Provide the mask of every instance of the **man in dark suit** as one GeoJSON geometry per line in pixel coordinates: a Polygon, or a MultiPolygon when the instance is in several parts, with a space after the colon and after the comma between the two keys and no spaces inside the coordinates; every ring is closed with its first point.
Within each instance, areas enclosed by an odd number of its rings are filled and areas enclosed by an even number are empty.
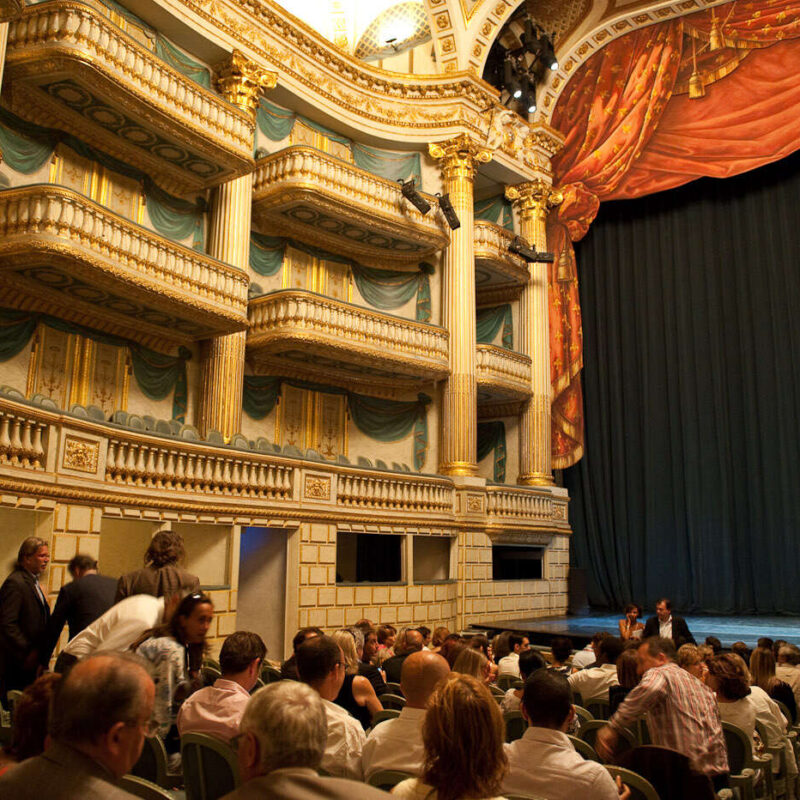
{"type": "Polygon", "coordinates": [[[45,594],[39,583],[39,577],[47,568],[50,558],[48,542],[38,537],[27,537],[20,547],[15,568],[0,588],[0,657],[2,661],[0,672],[0,699],[5,704],[7,691],[15,689],[23,689],[36,679],[39,668],[46,665],[43,648],[44,636],[50,615],[50,611],[45,594]]]}
{"type": "Polygon", "coordinates": [[[386,676],[386,680],[390,682],[400,683],[402,667],[404,660],[413,652],[417,652],[421,650],[423,645],[423,637],[421,633],[415,629],[406,629],[401,631],[397,638],[394,649],[396,654],[383,662],[382,666],[386,676]]]}
{"type": "Polygon", "coordinates": [[[672,639],[676,649],[685,644],[697,644],[688,627],[686,622],[682,617],[672,614],[672,602],[667,598],[661,598],[656,605],[656,616],[647,620],[643,634],[643,640],[654,636],[664,638],[672,639]]]}
{"type": "Polygon", "coordinates": [[[62,587],[48,625],[43,655],[48,660],[60,636],[65,622],[69,625],[69,640],[74,637],[108,610],[114,603],[117,585],[116,579],[97,574],[97,561],[90,556],[78,554],[69,562],[68,569],[73,578],[71,582],[62,587]]]}

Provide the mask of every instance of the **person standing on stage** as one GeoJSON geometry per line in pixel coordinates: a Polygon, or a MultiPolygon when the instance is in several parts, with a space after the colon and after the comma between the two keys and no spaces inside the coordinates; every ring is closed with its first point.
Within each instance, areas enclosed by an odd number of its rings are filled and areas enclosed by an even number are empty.
{"type": "Polygon", "coordinates": [[[0,698],[5,704],[7,691],[17,689],[23,689],[35,680],[39,670],[46,662],[43,656],[43,639],[50,616],[50,609],[44,592],[39,583],[39,577],[46,571],[50,558],[48,541],[37,537],[28,537],[21,543],[15,568],[0,587],[0,682],[0,698]]]}
{"type": "Polygon", "coordinates": [[[655,637],[671,639],[676,649],[685,644],[697,644],[690,631],[686,622],[682,617],[672,614],[672,602],[667,598],[661,598],[656,605],[656,616],[649,618],[645,626],[643,634],[644,639],[655,637]]]}

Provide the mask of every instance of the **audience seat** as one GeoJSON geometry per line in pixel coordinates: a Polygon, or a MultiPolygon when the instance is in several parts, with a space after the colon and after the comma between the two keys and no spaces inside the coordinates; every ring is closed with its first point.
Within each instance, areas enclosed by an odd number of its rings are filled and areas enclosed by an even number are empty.
{"type": "Polygon", "coordinates": [[[498,676],[497,681],[497,686],[504,692],[509,689],[514,687],[514,683],[520,679],[516,676],[508,673],[505,673],[498,676]]]}
{"type": "Polygon", "coordinates": [[[274,682],[278,682],[282,679],[280,670],[269,664],[263,664],[260,673],[260,679],[266,684],[274,682]]]}
{"type": "Polygon", "coordinates": [[[584,723],[595,720],[594,719],[587,709],[578,704],[573,704],[573,708],[579,721],[580,727],[582,727],[584,723]]]}
{"type": "Polygon", "coordinates": [[[397,784],[409,778],[416,777],[413,773],[396,770],[380,770],[369,777],[366,783],[388,793],[397,784]]]}
{"type": "Polygon", "coordinates": [[[608,771],[615,780],[619,776],[624,784],[630,788],[631,793],[630,800],[661,800],[655,788],[645,778],[630,770],[620,767],[609,765],[605,766],[608,771]]]}
{"type": "Polygon", "coordinates": [[[591,713],[593,718],[597,720],[605,720],[609,719],[610,713],[610,704],[608,700],[594,700],[586,706],[587,710],[591,713]]]}
{"type": "Polygon", "coordinates": [[[142,752],[140,758],[131,770],[131,776],[142,778],[163,788],[172,788],[168,774],[168,759],[164,744],[159,736],[145,738],[142,752]]]}
{"type": "Polygon", "coordinates": [[[773,793],[767,788],[767,781],[771,781],[771,757],[763,759],[757,757],[753,754],[751,738],[739,727],[731,723],[723,721],[722,723],[731,774],[730,783],[732,788],[739,789],[742,800],[753,800],[757,797],[771,797],[773,793]],[[756,790],[759,772],[769,773],[758,782],[759,794],[756,790]]]}
{"type": "Polygon", "coordinates": [[[121,789],[143,800],[174,800],[174,796],[170,792],[154,783],[134,775],[125,775],[118,781],[117,786],[121,789]]]}
{"type": "Polygon", "coordinates": [[[756,720],[756,730],[764,745],[764,753],[770,755],[773,761],[773,768],[769,770],[770,774],[767,776],[768,784],[771,778],[771,786],[768,786],[773,798],[780,798],[788,796],[786,757],[783,738],[778,746],[767,746],[768,737],[766,729],[761,721],[756,720]],[[773,769],[777,763],[778,769],[773,769]]]}
{"type": "Polygon", "coordinates": [[[186,800],[217,800],[239,786],[240,782],[238,763],[236,754],[231,746],[211,736],[203,734],[189,733],[181,737],[181,753],[186,800]]]}
{"type": "Polygon", "coordinates": [[[389,719],[393,719],[399,717],[401,711],[394,709],[384,709],[375,713],[372,718],[372,724],[371,728],[375,728],[379,723],[389,719]]]}
{"type": "Polygon", "coordinates": [[[568,737],[574,749],[586,760],[591,760],[600,762],[600,758],[592,746],[587,742],[577,737],[568,734],[568,737]]]}
{"type": "Polygon", "coordinates": [[[688,756],[668,748],[651,745],[637,747],[622,754],[618,765],[631,770],[647,779],[655,788],[661,800],[716,800],[716,795],[712,782],[707,776],[699,775],[691,771],[688,756]]]}
{"type": "Polygon", "coordinates": [[[399,711],[405,707],[406,701],[404,697],[398,695],[386,693],[379,696],[378,699],[381,703],[384,709],[395,709],[399,711]]]}
{"type": "Polygon", "coordinates": [[[404,695],[400,684],[395,682],[386,682],[388,693],[403,697],[404,695]]]}
{"type": "Polygon", "coordinates": [[[497,686],[490,684],[488,687],[493,695],[501,699],[505,697],[505,692],[497,686]]]}
{"type": "Polygon", "coordinates": [[[508,711],[503,714],[504,718],[506,731],[506,742],[511,742],[521,738],[528,726],[528,724],[520,711],[508,711]]]}
{"type": "MultiPolygon", "coordinates": [[[[596,749],[596,742],[597,732],[607,724],[604,720],[592,720],[582,723],[578,737],[589,743],[592,747],[596,749]]],[[[618,756],[636,747],[638,744],[633,734],[627,730],[619,731],[615,754],[618,756]]]]}

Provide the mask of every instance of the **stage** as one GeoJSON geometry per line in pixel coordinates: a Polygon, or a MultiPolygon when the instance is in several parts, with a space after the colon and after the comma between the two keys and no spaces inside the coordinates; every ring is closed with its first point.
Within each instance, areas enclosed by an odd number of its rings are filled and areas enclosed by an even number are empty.
{"type": "MultiPolygon", "coordinates": [[[[800,617],[762,616],[689,616],[685,617],[690,630],[699,644],[708,636],[716,636],[722,643],[723,647],[730,647],[735,641],[744,641],[750,648],[755,647],[758,638],[765,636],[775,639],[783,639],[800,647],[800,617]]],[[[529,636],[532,644],[548,645],[553,636],[560,635],[570,636],[577,650],[589,642],[593,633],[605,631],[619,636],[618,621],[624,614],[592,612],[586,615],[511,619],[484,624],[477,622],[471,627],[487,631],[492,635],[497,632],[507,630],[522,632],[529,636]]]]}

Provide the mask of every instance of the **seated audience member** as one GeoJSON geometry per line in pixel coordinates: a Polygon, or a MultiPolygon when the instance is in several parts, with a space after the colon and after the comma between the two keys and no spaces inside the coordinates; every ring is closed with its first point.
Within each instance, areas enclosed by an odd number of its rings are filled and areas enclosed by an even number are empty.
{"type": "Polygon", "coordinates": [[[572,661],[573,670],[583,669],[594,666],[597,658],[597,650],[602,639],[612,636],[608,633],[603,631],[594,634],[590,642],[585,648],[574,655],[572,661]]]}
{"type": "Polygon", "coordinates": [[[49,620],[45,640],[44,652],[48,661],[59,639],[65,622],[68,626],[69,640],[73,638],[108,610],[114,603],[117,582],[114,578],[98,574],[96,560],[90,556],[80,554],[73,557],[67,567],[73,580],[61,588],[52,614],[49,620]]]}
{"type": "Polygon", "coordinates": [[[497,665],[494,661],[493,655],[492,646],[487,637],[482,634],[478,634],[471,637],[467,640],[467,645],[470,649],[477,650],[485,656],[489,663],[489,667],[491,675],[490,682],[495,682],[498,671],[497,665]]]}
{"type": "Polygon", "coordinates": [[[529,640],[527,636],[518,634],[512,634],[509,638],[509,654],[501,659],[498,663],[498,675],[508,674],[520,677],[519,665],[518,665],[520,654],[530,649],[529,640]]]}
{"type": "Polygon", "coordinates": [[[478,650],[465,646],[459,653],[453,665],[452,671],[457,673],[470,675],[485,684],[491,683],[492,677],[492,672],[490,664],[487,658],[478,650]]]}
{"type": "Polygon", "coordinates": [[[639,681],[637,649],[639,642],[635,640],[632,647],[629,643],[620,655],[616,663],[619,685],[609,687],[609,714],[613,715],[632,689],[638,685],[639,681]]]}
{"type": "Polygon", "coordinates": [[[400,683],[406,702],[399,717],[381,722],[370,733],[363,748],[362,764],[365,780],[380,770],[398,770],[420,775],[424,754],[422,728],[426,708],[433,691],[448,675],[450,670],[444,658],[427,650],[410,654],[403,664],[400,683]]]}
{"type": "Polygon", "coordinates": [[[422,649],[422,636],[416,629],[402,629],[396,639],[394,647],[395,655],[385,660],[382,665],[388,682],[400,683],[402,663],[412,652],[416,652],[422,649]]]}
{"type": "Polygon", "coordinates": [[[179,746],[175,725],[178,709],[187,696],[202,686],[200,671],[206,646],[206,635],[213,620],[214,608],[209,597],[201,593],[188,595],[182,599],[169,622],[145,632],[131,647],[135,652],[151,664],[156,685],[156,696],[153,719],[159,724],[159,732],[162,737],[170,736],[166,743],[169,752],[177,752],[179,746]]]}
{"type": "Polygon", "coordinates": [[[462,649],[466,647],[465,639],[459,634],[451,633],[446,638],[440,647],[439,654],[446,659],[451,669],[462,649]]]}
{"type": "Polygon", "coordinates": [[[357,638],[362,636],[358,628],[349,628],[335,631],[331,636],[341,649],[346,663],[344,682],[334,702],[346,710],[361,723],[365,731],[370,728],[373,715],[384,709],[368,679],[358,674],[359,664],[357,638]]]}
{"type": "Polygon", "coordinates": [[[424,761],[420,777],[407,779],[394,787],[392,794],[400,798],[425,798],[429,800],[459,800],[466,798],[485,800],[498,797],[507,766],[507,760],[503,750],[505,730],[502,714],[487,687],[477,680],[467,675],[452,674],[435,689],[430,699],[423,724],[424,761]]]}
{"type": "Polygon", "coordinates": [[[108,652],[123,652],[146,631],[169,621],[181,598],[176,594],[167,598],[143,594],[125,598],[117,603],[82,631],[63,648],[56,661],[55,672],[65,673],[76,663],[99,651],[108,652]]]}
{"type": "Polygon", "coordinates": [[[597,658],[594,666],[572,674],[568,678],[572,691],[580,693],[584,705],[599,701],[605,701],[609,699],[609,687],[618,685],[616,663],[624,648],[624,642],[619,638],[610,636],[601,640],[596,649],[597,658]]]}
{"type": "Polygon", "coordinates": [[[705,644],[701,645],[697,645],[698,654],[701,658],[707,667],[715,656],[712,646],[705,644]]]}
{"type": "Polygon", "coordinates": [[[14,706],[14,721],[11,743],[0,751],[0,777],[16,764],[41,754],[45,748],[49,706],[53,695],[63,676],[57,673],[45,673],[32,684],[25,688],[14,706]]]}
{"type": "Polygon", "coordinates": [[[567,637],[554,637],[551,642],[551,662],[548,669],[564,676],[569,676],[572,672],[572,668],[569,663],[573,648],[573,642],[567,637]]]}
{"type": "MultiPolygon", "coordinates": [[[[547,668],[547,663],[540,653],[533,650],[529,650],[520,655],[519,662],[519,667],[522,681],[527,681],[530,676],[536,671],[547,668]]],[[[504,712],[520,710],[524,688],[510,688],[505,693],[501,707],[504,712]]]]}
{"type": "Polygon", "coordinates": [[[495,662],[499,664],[500,660],[505,657],[511,652],[511,648],[509,644],[509,639],[512,635],[512,631],[503,631],[493,636],[492,645],[495,662]]]}
{"type": "Polygon", "coordinates": [[[450,631],[445,627],[441,626],[436,628],[433,632],[430,645],[430,649],[435,653],[439,652],[444,641],[450,635],[450,631]]]}
{"type": "Polygon", "coordinates": [[[678,649],[677,656],[677,662],[680,667],[696,677],[704,683],[706,683],[709,670],[700,650],[697,646],[689,644],[685,644],[678,649]]]}
{"type": "Polygon", "coordinates": [[[361,626],[355,626],[362,634],[364,643],[359,658],[358,674],[366,678],[371,684],[377,697],[388,691],[383,673],[380,668],[374,666],[372,662],[377,651],[377,636],[374,629],[361,626]]]}
{"type": "Polygon", "coordinates": [[[423,626],[417,626],[416,629],[423,637],[423,647],[428,648],[431,642],[432,636],[431,629],[426,626],[422,625],[423,626]]]}
{"type": "Polygon", "coordinates": [[[778,651],[776,670],[776,676],[790,686],[794,694],[797,708],[800,708],[800,665],[800,649],[794,645],[783,643],[780,647],[778,651]]]}
{"type": "Polygon", "coordinates": [[[268,684],[253,696],[243,716],[237,742],[237,755],[242,786],[224,796],[223,800],[296,800],[300,798],[327,798],[331,800],[376,800],[387,795],[363,783],[340,778],[320,776],[317,771],[321,766],[328,736],[325,707],[319,695],[308,686],[292,680],[268,684]]]}
{"type": "Polygon", "coordinates": [[[648,714],[648,730],[653,744],[675,750],[687,756],[692,770],[696,773],[708,775],[717,790],[728,785],[729,773],[727,753],[718,706],[711,690],[675,663],[676,653],[672,639],[652,637],[643,641],[637,648],[638,670],[642,677],[638,686],[632,690],[610,719],[608,724],[597,732],[596,749],[601,758],[612,759],[620,730],[632,727],[641,716],[648,714]]]}
{"type": "Polygon", "coordinates": [[[319,628],[313,626],[302,628],[298,631],[293,638],[292,643],[293,652],[292,656],[281,664],[280,672],[282,679],[300,680],[297,672],[296,663],[296,655],[298,647],[305,641],[316,636],[323,636],[323,631],[319,628]]]}
{"type": "Polygon", "coordinates": [[[177,717],[178,734],[193,733],[207,734],[228,741],[238,734],[240,722],[250,698],[250,692],[256,684],[262,662],[266,654],[266,646],[258,634],[245,631],[237,631],[226,638],[219,655],[221,676],[213,685],[198,690],[183,703],[177,717]]]}
{"type": "Polygon", "coordinates": [[[394,646],[396,641],[397,631],[394,626],[387,624],[383,624],[378,627],[376,632],[378,645],[374,664],[380,667],[384,661],[394,655],[394,646]]]}
{"type": "Polygon", "coordinates": [[[705,640],[704,644],[712,648],[714,657],[722,652],[722,646],[721,642],[717,637],[711,636],[707,636],[705,640]]]}
{"type": "Polygon", "coordinates": [[[769,637],[760,637],[757,641],[757,647],[764,647],[769,649],[773,649],[774,645],[774,641],[769,637]]]}
{"type": "Polygon", "coordinates": [[[298,647],[296,655],[297,668],[301,681],[307,684],[320,695],[326,713],[327,723],[327,739],[321,766],[331,775],[361,780],[361,755],[366,736],[360,723],[343,708],[333,702],[338,695],[344,681],[346,663],[341,648],[331,637],[323,635],[308,639],[298,647]]]}
{"type": "Polygon", "coordinates": [[[145,553],[145,567],[122,576],[118,580],[115,601],[138,594],[148,594],[158,597],[174,594],[183,595],[198,592],[200,584],[198,577],[182,569],[179,565],[185,558],[185,553],[183,537],[178,533],[162,530],[154,535],[145,553]]]}
{"type": "Polygon", "coordinates": [[[644,631],[644,623],[641,622],[641,609],[636,603],[630,603],[625,608],[625,618],[618,621],[618,625],[621,637],[623,641],[641,639],[644,631]]]}
{"type": "Polygon", "coordinates": [[[546,670],[539,670],[526,681],[521,711],[529,725],[522,738],[504,746],[510,767],[503,782],[503,792],[509,795],[533,795],[551,800],[571,800],[582,797],[593,800],[617,800],[630,797],[630,790],[615,783],[606,769],[598,762],[586,760],[576,752],[566,734],[575,715],[569,685],[562,676],[546,670]]]}
{"type": "Polygon", "coordinates": [[[131,769],[141,754],[145,736],[154,733],[150,728],[155,692],[153,683],[146,670],[132,657],[119,654],[105,654],[90,657],[73,668],[69,675],[62,680],[52,700],[49,732],[51,741],[45,752],[18,765],[0,778],[0,797],[21,800],[131,800],[132,795],[116,787],[114,783],[131,769]]]}
{"type": "Polygon", "coordinates": [[[771,648],[760,645],[752,651],[749,666],[752,684],[759,687],[767,693],[769,697],[784,704],[789,712],[791,718],[789,722],[795,725],[797,718],[797,707],[794,695],[790,686],[786,683],[777,678],[775,660],[771,648]]]}
{"type": "Polygon", "coordinates": [[[749,662],[751,651],[749,647],[743,641],[737,641],[732,644],[731,649],[732,652],[740,657],[747,664],[749,662]]]}

